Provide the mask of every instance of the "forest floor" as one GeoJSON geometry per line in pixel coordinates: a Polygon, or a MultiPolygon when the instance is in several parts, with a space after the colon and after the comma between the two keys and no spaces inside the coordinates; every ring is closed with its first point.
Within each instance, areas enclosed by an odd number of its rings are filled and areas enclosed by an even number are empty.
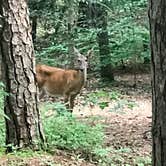
{"type": "MultiPolygon", "coordinates": [[[[152,143],[150,129],[151,131],[151,97],[150,74],[137,74],[136,81],[133,75],[129,74],[118,74],[115,78],[115,82],[112,84],[99,84],[97,80],[91,80],[90,84],[93,84],[93,86],[88,88],[83,94],[84,97],[80,96],[77,98],[74,113],[78,119],[85,119],[89,117],[95,116],[100,118],[95,120],[94,123],[100,123],[105,124],[105,135],[106,133],[105,145],[111,149],[109,153],[110,154],[110,158],[113,162],[115,166],[150,166],[151,150],[152,143]],[[86,106],[82,106],[82,99],[85,98],[87,93],[89,94],[96,91],[100,90],[108,92],[107,91],[117,90],[121,93],[120,99],[116,100],[109,101],[108,105],[103,110],[97,105],[93,104],[89,104],[86,106]]],[[[5,157],[0,159],[0,165],[13,165],[42,166],[46,165],[65,166],[91,166],[96,165],[92,162],[88,162],[84,160],[77,159],[72,155],[67,154],[67,152],[57,151],[56,155],[50,155],[44,153],[42,157],[34,157],[26,159],[20,158],[5,157]]]]}
{"type": "MultiPolygon", "coordinates": [[[[77,107],[75,113],[78,117],[85,117],[98,116],[102,119],[97,123],[102,123],[106,125],[106,131],[105,129],[106,137],[106,146],[112,148],[112,151],[110,153],[110,157],[113,162],[117,166],[129,165],[134,166],[143,166],[150,166],[151,161],[151,152],[152,148],[151,131],[152,111],[151,102],[151,80],[149,74],[137,74],[136,80],[133,75],[129,74],[122,74],[124,75],[119,75],[115,77],[116,82],[114,83],[112,89],[120,91],[121,94],[123,94],[117,104],[117,101],[110,101],[109,106],[101,110],[98,106],[94,106],[94,108],[89,109],[88,107],[84,107],[80,112],[77,107]]],[[[106,91],[110,91],[108,84],[104,90],[106,91]]]]}

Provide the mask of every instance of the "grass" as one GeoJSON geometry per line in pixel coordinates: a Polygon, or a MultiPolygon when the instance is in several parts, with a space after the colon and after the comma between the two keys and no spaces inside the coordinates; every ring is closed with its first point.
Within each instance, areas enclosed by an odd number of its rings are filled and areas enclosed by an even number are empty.
{"type": "MultiPolygon", "coordinates": [[[[52,151],[57,148],[60,149],[69,151],[80,155],[84,158],[92,158],[96,159],[103,158],[100,156],[106,156],[106,154],[108,154],[104,148],[104,138],[105,140],[104,130],[103,126],[99,124],[95,125],[91,125],[91,123],[81,122],[77,120],[74,116],[64,110],[60,104],[58,109],[57,105],[56,107],[56,111],[53,109],[55,109],[55,105],[53,103],[52,108],[53,112],[52,113],[49,117],[44,113],[43,119],[43,123],[47,140],[47,142],[48,148],[47,146],[48,151],[52,151]],[[61,111],[63,110],[63,114],[58,114],[56,113],[61,111]],[[99,153],[101,152],[106,152],[104,153],[99,153]]],[[[50,110],[51,105],[49,104],[44,108],[49,108],[50,110]]],[[[49,110],[42,110],[47,112],[49,110]]]]}
{"type": "MultiPolygon", "coordinates": [[[[23,165],[31,158],[37,157],[42,159],[41,162],[50,165],[55,165],[53,159],[46,159],[43,156],[53,157],[53,154],[56,154],[56,150],[59,149],[67,153],[74,154],[75,161],[78,158],[95,162],[96,164],[101,166],[114,165],[125,162],[127,155],[131,154],[129,149],[123,149],[117,150],[105,147],[104,144],[105,139],[104,126],[98,124],[90,123],[90,120],[86,121],[80,121],[74,116],[67,112],[66,107],[61,103],[46,103],[42,106],[41,110],[42,114],[42,118],[47,144],[46,149],[36,152],[29,149],[19,151],[15,151],[7,156],[5,153],[5,126],[3,108],[3,101],[4,95],[8,95],[3,91],[3,85],[0,84],[0,145],[0,157],[6,156],[9,160],[8,165],[11,166],[19,165],[23,165]],[[17,161],[13,160],[12,157],[16,158],[17,161]]],[[[100,104],[104,108],[107,104],[107,99],[116,101],[117,102],[121,102],[119,99],[121,95],[117,92],[111,92],[99,91],[90,94],[87,100],[96,104],[100,104]],[[102,99],[102,102],[99,100],[102,99]]],[[[140,166],[146,166],[151,164],[151,159],[148,157],[142,158],[144,157],[137,157],[132,159],[134,164],[140,166]]],[[[122,102],[122,106],[120,104],[120,108],[127,104],[128,108],[133,108],[135,105],[135,103],[128,101],[122,102]]]]}
{"type": "MultiPolygon", "coordinates": [[[[10,157],[12,156],[22,158],[28,158],[38,156],[45,154],[45,151],[49,154],[54,152],[55,154],[56,149],[59,149],[73,153],[73,152],[78,155],[85,159],[87,159],[94,158],[97,162],[101,161],[102,156],[106,156],[106,150],[104,154],[104,150],[103,146],[104,142],[104,133],[103,126],[99,125],[94,125],[88,124],[84,122],[80,122],[73,116],[69,113],[67,111],[64,105],[60,103],[56,103],[52,104],[46,104],[41,111],[42,111],[43,117],[42,117],[45,134],[47,141],[47,146],[45,150],[44,148],[44,151],[34,152],[32,150],[28,149],[19,151],[16,150],[6,157],[10,157]],[[51,115],[48,115],[49,111],[52,111],[51,115]]],[[[4,116],[6,117],[3,113],[3,99],[5,94],[2,87],[0,91],[1,116],[0,117],[0,141],[1,145],[0,152],[0,156],[4,156],[5,154],[5,127],[4,116]]],[[[10,165],[14,165],[16,163],[13,161],[11,161],[10,165]]]]}

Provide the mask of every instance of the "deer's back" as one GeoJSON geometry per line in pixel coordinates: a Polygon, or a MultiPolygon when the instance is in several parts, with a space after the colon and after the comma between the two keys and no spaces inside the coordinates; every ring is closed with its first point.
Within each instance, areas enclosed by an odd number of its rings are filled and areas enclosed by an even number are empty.
{"type": "Polygon", "coordinates": [[[37,82],[40,89],[44,89],[49,93],[53,95],[61,95],[73,93],[74,94],[80,93],[79,92],[83,85],[83,78],[82,73],[79,72],[81,71],[71,70],[65,70],[60,68],[52,67],[44,65],[37,65],[36,68],[36,72],[37,82]]]}

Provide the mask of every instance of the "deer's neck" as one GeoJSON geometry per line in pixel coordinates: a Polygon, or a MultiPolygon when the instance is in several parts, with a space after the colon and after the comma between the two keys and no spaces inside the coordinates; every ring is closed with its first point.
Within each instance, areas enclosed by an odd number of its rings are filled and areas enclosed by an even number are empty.
{"type": "Polygon", "coordinates": [[[80,75],[82,80],[83,86],[85,86],[87,79],[87,69],[86,68],[83,70],[79,70],[80,75]]]}

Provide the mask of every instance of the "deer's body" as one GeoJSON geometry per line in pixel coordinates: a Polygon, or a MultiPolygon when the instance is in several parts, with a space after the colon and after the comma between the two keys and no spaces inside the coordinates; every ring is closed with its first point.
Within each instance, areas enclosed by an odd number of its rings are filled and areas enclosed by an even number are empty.
{"type": "Polygon", "coordinates": [[[74,106],[74,101],[75,97],[79,94],[81,90],[84,86],[86,81],[87,73],[87,65],[86,60],[82,59],[79,59],[77,64],[74,66],[78,69],[76,70],[67,70],[59,68],[47,66],[45,65],[37,65],[36,68],[36,76],[39,89],[42,93],[41,94],[42,97],[45,93],[47,93],[54,96],[59,95],[65,96],[64,97],[64,101],[67,102],[69,101],[69,108],[72,110],[74,106]]]}
{"type": "Polygon", "coordinates": [[[85,80],[84,79],[84,75],[82,71],[76,70],[66,70],[58,68],[48,66],[44,65],[38,65],[36,66],[37,80],[39,88],[40,89],[42,89],[46,91],[51,95],[66,95],[70,93],[72,94],[76,94],[79,93],[84,84],[85,80]]]}

